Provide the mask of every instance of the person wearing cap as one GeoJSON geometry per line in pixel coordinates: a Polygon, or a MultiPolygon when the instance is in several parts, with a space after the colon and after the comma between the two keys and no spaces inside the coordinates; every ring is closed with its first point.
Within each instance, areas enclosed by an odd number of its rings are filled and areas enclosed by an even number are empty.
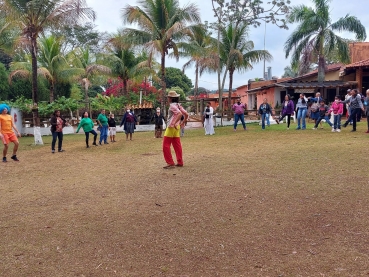
{"type": "Polygon", "coordinates": [[[12,116],[7,113],[11,110],[9,106],[5,104],[1,104],[0,107],[0,138],[2,141],[4,145],[3,153],[3,157],[2,161],[7,162],[6,156],[7,154],[9,142],[13,142],[14,146],[13,150],[13,154],[10,158],[14,161],[19,161],[19,160],[16,155],[18,148],[19,144],[18,139],[17,137],[21,137],[21,135],[14,123],[12,116]],[[13,128],[16,133],[16,135],[13,131],[13,128]]]}
{"type": "Polygon", "coordinates": [[[154,139],[155,138],[162,138],[163,124],[164,118],[162,112],[161,114],[161,110],[158,106],[156,109],[156,113],[152,116],[151,121],[151,122],[154,121],[155,127],[154,139]]]}
{"type": "Polygon", "coordinates": [[[182,148],[180,138],[180,124],[186,124],[188,118],[188,114],[184,108],[178,103],[180,95],[173,91],[169,91],[168,96],[168,101],[170,104],[168,112],[167,125],[166,130],[164,134],[163,145],[163,152],[164,158],[167,164],[164,168],[167,169],[173,168],[176,166],[181,167],[184,165],[183,161],[182,152],[182,148]],[[171,146],[172,144],[176,155],[177,164],[174,163],[173,158],[171,152],[171,146]],[[181,118],[183,114],[183,120],[181,118]]]}

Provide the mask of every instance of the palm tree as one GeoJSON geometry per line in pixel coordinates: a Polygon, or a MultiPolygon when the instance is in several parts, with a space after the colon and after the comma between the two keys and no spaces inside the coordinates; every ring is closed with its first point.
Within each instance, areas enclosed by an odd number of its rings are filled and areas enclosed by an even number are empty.
{"type": "Polygon", "coordinates": [[[86,6],[86,0],[4,0],[0,2],[0,11],[6,11],[7,16],[6,20],[18,25],[22,36],[29,45],[32,59],[32,98],[34,107],[33,112],[34,125],[39,127],[38,106],[37,70],[37,57],[38,53],[37,40],[40,34],[48,27],[59,27],[66,24],[70,25],[79,23],[80,19],[95,19],[95,15],[94,11],[86,6]]]}
{"type": "Polygon", "coordinates": [[[140,45],[145,45],[146,49],[149,49],[149,53],[158,53],[161,58],[161,76],[162,98],[162,108],[164,108],[166,99],[165,68],[165,59],[171,49],[178,61],[179,55],[176,43],[185,35],[186,27],[186,23],[193,22],[200,23],[200,16],[197,7],[193,4],[189,4],[182,8],[179,5],[179,0],[139,0],[138,2],[141,7],[127,5],[123,10],[123,19],[125,23],[134,23],[138,25],[139,29],[134,29],[128,28],[124,30],[134,42],[140,45]]]}
{"type": "Polygon", "coordinates": [[[217,67],[217,64],[219,60],[216,45],[215,39],[212,38],[206,28],[202,25],[196,25],[188,27],[190,31],[188,34],[189,38],[188,42],[182,42],[178,43],[178,47],[180,50],[179,55],[183,57],[190,57],[190,60],[183,65],[183,71],[190,67],[195,66],[195,81],[194,96],[196,97],[198,94],[198,83],[199,75],[201,76],[203,72],[207,71],[212,72],[216,71],[217,67]]]}
{"type": "Polygon", "coordinates": [[[61,71],[67,71],[69,70],[67,61],[61,52],[63,42],[61,38],[57,38],[52,35],[48,37],[43,37],[39,39],[39,46],[38,61],[40,66],[38,69],[39,72],[44,73],[43,74],[49,82],[50,96],[50,104],[55,100],[55,86],[58,81],[60,81],[60,77],[61,71]]]}
{"type": "Polygon", "coordinates": [[[345,31],[351,32],[355,34],[357,40],[366,40],[366,29],[356,17],[348,15],[339,19],[336,23],[332,23],[330,16],[329,4],[330,0],[312,0],[315,7],[313,8],[302,5],[296,6],[292,8],[291,12],[288,16],[289,23],[299,23],[299,25],[286,41],[285,45],[286,59],[293,50],[292,59],[292,64],[296,64],[300,59],[303,53],[310,58],[306,59],[318,63],[318,81],[323,82],[325,77],[326,56],[336,49],[338,50],[338,56],[341,62],[346,63],[350,62],[348,44],[344,39],[334,33],[336,31],[340,32],[345,31]]]}
{"type": "Polygon", "coordinates": [[[123,84],[123,94],[126,95],[128,94],[128,86],[129,80],[138,80],[142,81],[145,76],[156,74],[151,67],[151,59],[145,55],[141,56],[136,54],[132,45],[128,40],[127,36],[120,34],[116,34],[108,41],[108,50],[111,55],[107,55],[105,60],[111,69],[113,74],[121,79],[123,84]]]}
{"type": "Polygon", "coordinates": [[[79,76],[81,82],[84,88],[85,94],[85,101],[86,109],[88,106],[88,101],[89,99],[88,94],[88,90],[92,82],[93,76],[97,74],[111,74],[112,70],[107,66],[97,63],[95,55],[92,54],[88,46],[84,48],[77,48],[70,52],[68,56],[68,59],[73,67],[75,76],[79,76]]]}
{"type": "Polygon", "coordinates": [[[248,26],[245,24],[241,24],[236,28],[233,24],[229,24],[226,28],[221,30],[221,35],[220,56],[221,62],[225,68],[225,72],[223,80],[223,88],[226,75],[228,70],[229,78],[228,110],[231,111],[231,99],[233,80],[233,75],[235,71],[243,72],[253,68],[253,64],[265,60],[269,62],[272,58],[271,54],[265,50],[254,50],[254,43],[247,40],[248,36],[248,26]]]}

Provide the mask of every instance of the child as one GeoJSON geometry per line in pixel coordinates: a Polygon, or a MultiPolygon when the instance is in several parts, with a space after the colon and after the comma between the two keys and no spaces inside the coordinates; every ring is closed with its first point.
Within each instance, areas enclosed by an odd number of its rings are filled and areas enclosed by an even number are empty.
{"type": "Polygon", "coordinates": [[[328,111],[329,109],[327,105],[326,106],[324,100],[320,100],[319,112],[319,116],[314,126],[313,130],[316,130],[320,122],[324,119],[328,125],[329,124],[332,128],[333,131],[333,125],[330,121],[328,115],[328,111]]]}
{"type": "Polygon", "coordinates": [[[332,111],[333,112],[334,120],[334,124],[333,122],[334,127],[332,128],[332,132],[341,132],[341,122],[340,124],[342,113],[343,115],[343,105],[340,101],[339,96],[335,96],[335,101],[333,102],[329,111],[329,115],[332,111]]]}

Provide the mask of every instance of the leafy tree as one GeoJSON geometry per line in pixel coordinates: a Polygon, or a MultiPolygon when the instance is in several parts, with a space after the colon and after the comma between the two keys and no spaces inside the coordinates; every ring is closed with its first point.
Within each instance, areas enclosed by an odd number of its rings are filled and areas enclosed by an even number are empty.
{"type": "Polygon", "coordinates": [[[160,54],[161,74],[162,102],[162,108],[164,108],[166,99],[165,91],[166,91],[166,80],[165,60],[170,51],[173,51],[173,54],[178,60],[179,56],[177,44],[183,37],[187,29],[186,24],[190,22],[200,23],[200,16],[197,7],[193,4],[189,4],[181,8],[178,0],[139,0],[138,2],[141,7],[128,5],[123,9],[123,15],[124,23],[137,24],[139,29],[126,28],[124,33],[128,34],[132,41],[139,45],[143,45],[150,50],[150,56],[156,54],[160,54]]]}
{"type": "Polygon", "coordinates": [[[6,71],[5,67],[1,62],[0,65],[0,100],[7,100],[10,90],[8,82],[8,75],[6,71]]]}
{"type": "MultiPolygon", "coordinates": [[[[166,87],[179,87],[183,90],[186,95],[191,91],[192,87],[193,87],[192,82],[180,69],[171,67],[167,67],[166,70],[166,77],[165,81],[166,83],[166,87]]],[[[154,85],[159,88],[160,86],[161,85],[155,82],[154,81],[154,85]]]]}
{"type": "Polygon", "coordinates": [[[4,51],[0,49],[0,63],[4,64],[5,67],[8,71],[9,69],[10,64],[12,61],[12,57],[4,52],[4,51]]]}
{"type": "MultiPolygon", "coordinates": [[[[243,24],[247,26],[260,26],[262,21],[269,22],[283,28],[287,28],[285,18],[280,18],[290,11],[288,5],[291,1],[279,0],[274,0],[268,3],[267,7],[264,6],[262,1],[244,0],[232,0],[228,1],[222,0],[212,0],[213,11],[216,18],[216,22],[210,25],[218,32],[218,42],[217,47],[220,54],[220,39],[221,33],[229,24],[233,24],[235,30],[238,30],[240,24],[243,24]]],[[[223,111],[222,102],[222,97],[224,85],[221,81],[221,71],[222,67],[221,63],[218,63],[217,75],[218,75],[219,106],[219,110],[223,111]]],[[[235,44],[235,36],[236,32],[235,31],[230,44],[233,48],[235,44]]],[[[230,53],[234,52],[232,47],[230,52],[230,53]]],[[[226,70],[227,70],[229,64],[227,63],[226,70]]]]}
{"type": "Polygon", "coordinates": [[[37,107],[39,99],[38,95],[37,72],[37,56],[38,52],[37,41],[40,33],[44,31],[47,27],[57,27],[63,25],[73,24],[78,24],[80,19],[84,18],[95,19],[95,14],[93,10],[87,7],[84,0],[70,0],[66,1],[60,0],[4,0],[0,2],[0,10],[6,12],[6,20],[18,26],[22,31],[22,36],[28,44],[32,59],[32,98],[35,109],[33,111],[33,119],[35,126],[39,126],[38,109],[37,107]]]}
{"type": "Polygon", "coordinates": [[[312,0],[314,8],[308,7],[304,5],[294,6],[288,17],[289,22],[299,24],[295,31],[290,35],[285,44],[286,58],[292,53],[292,64],[298,64],[298,61],[301,59],[308,63],[313,61],[318,64],[318,81],[323,82],[325,78],[326,57],[336,49],[339,60],[344,63],[350,63],[348,43],[342,38],[334,33],[336,32],[347,31],[355,34],[357,40],[366,40],[366,34],[365,28],[357,18],[353,16],[347,15],[341,18],[336,22],[332,23],[329,6],[330,0],[312,0]]]}
{"type": "Polygon", "coordinates": [[[93,53],[98,53],[103,51],[103,46],[108,39],[108,35],[104,32],[102,33],[94,29],[97,27],[91,22],[87,22],[81,25],[63,25],[60,30],[52,31],[53,34],[57,37],[63,37],[64,39],[63,49],[62,50],[65,55],[76,48],[87,49],[93,53]]]}

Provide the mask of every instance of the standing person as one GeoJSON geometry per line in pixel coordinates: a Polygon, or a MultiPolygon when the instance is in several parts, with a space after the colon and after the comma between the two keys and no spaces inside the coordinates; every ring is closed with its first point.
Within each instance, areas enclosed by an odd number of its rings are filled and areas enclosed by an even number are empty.
{"type": "Polygon", "coordinates": [[[364,99],[364,104],[363,102],[365,109],[365,115],[367,119],[367,126],[368,128],[366,132],[364,133],[369,133],[369,88],[366,92],[366,97],[364,99]]]}
{"type": "MultiPolygon", "coordinates": [[[[311,103],[312,101],[311,110],[310,118],[314,120],[314,123],[316,123],[319,117],[320,112],[319,114],[320,101],[324,99],[321,96],[320,92],[317,92],[315,96],[317,97],[313,98],[315,97],[308,97],[308,99],[311,103]]],[[[322,122],[320,125],[322,129],[322,122]]]]}
{"type": "Polygon", "coordinates": [[[305,96],[305,94],[301,93],[297,103],[296,105],[297,121],[298,125],[296,129],[297,130],[301,130],[299,129],[305,130],[306,128],[306,122],[307,106],[308,100],[305,96]],[[301,124],[301,120],[302,122],[302,127],[301,124]]]}
{"type": "Polygon", "coordinates": [[[99,126],[100,132],[99,146],[100,145],[102,145],[102,141],[104,141],[104,144],[108,144],[107,140],[108,132],[108,119],[106,115],[105,114],[105,109],[102,109],[96,120],[99,126]]]}
{"type": "MultiPolygon", "coordinates": [[[[351,89],[348,89],[347,92],[346,96],[345,94],[346,110],[346,118],[350,118],[349,117],[351,114],[351,112],[349,100],[351,97],[351,89]],[[346,102],[347,101],[349,102],[346,102]]],[[[352,125],[352,121],[350,121],[350,125],[352,125]]]]}
{"type": "Polygon", "coordinates": [[[353,128],[351,131],[351,132],[355,132],[356,131],[357,113],[361,113],[361,111],[364,111],[364,107],[362,102],[361,100],[361,96],[358,95],[358,91],[356,89],[352,89],[354,90],[351,90],[351,97],[347,100],[343,101],[343,103],[349,103],[350,105],[350,111],[351,113],[348,119],[347,120],[342,126],[346,128],[350,121],[352,120],[353,124],[353,128]]]}
{"type": "Polygon", "coordinates": [[[279,125],[279,122],[283,120],[283,118],[287,116],[287,129],[289,129],[290,125],[290,121],[291,117],[294,113],[294,104],[292,100],[290,100],[290,95],[287,94],[283,103],[282,104],[282,110],[281,115],[276,121],[279,125]]]}
{"type": "Polygon", "coordinates": [[[3,157],[2,161],[7,163],[7,159],[6,157],[10,141],[14,144],[12,157],[10,158],[14,161],[19,161],[19,160],[16,155],[18,148],[19,144],[18,139],[17,137],[21,137],[21,135],[15,125],[12,117],[8,112],[10,111],[10,107],[8,105],[4,104],[0,104],[0,138],[2,141],[4,145],[3,152],[3,157]],[[14,130],[16,133],[13,132],[13,128],[14,130]]]}
{"type": "Polygon", "coordinates": [[[245,131],[246,131],[246,125],[244,119],[244,114],[246,107],[246,105],[242,103],[240,98],[238,98],[236,103],[232,106],[232,110],[234,111],[234,131],[236,131],[237,125],[239,120],[241,120],[241,122],[245,131]]]}
{"type": "Polygon", "coordinates": [[[132,140],[132,134],[134,133],[134,129],[136,129],[137,119],[136,117],[128,107],[122,119],[120,126],[121,128],[124,124],[123,130],[124,129],[126,136],[126,141],[128,141],[128,137],[129,135],[131,142],[132,140]]]}
{"type": "Polygon", "coordinates": [[[66,121],[60,114],[60,110],[55,110],[50,120],[52,137],[52,146],[51,144],[52,153],[55,153],[55,147],[56,141],[58,138],[58,152],[65,152],[62,148],[63,134],[63,129],[66,125],[66,121]]]}
{"type": "Polygon", "coordinates": [[[113,142],[117,142],[115,141],[116,133],[116,122],[114,118],[114,114],[110,114],[109,116],[108,123],[108,128],[110,137],[110,141],[113,142]]]}
{"type": "Polygon", "coordinates": [[[180,95],[173,91],[169,91],[168,96],[168,101],[170,104],[169,108],[168,113],[167,127],[164,135],[163,144],[163,154],[167,165],[163,169],[169,169],[175,166],[181,167],[184,165],[182,153],[182,147],[180,137],[180,125],[186,123],[188,118],[188,114],[182,106],[178,103],[180,95]],[[173,158],[171,152],[171,146],[172,144],[176,155],[177,164],[174,163],[173,158]],[[182,114],[183,116],[183,120],[181,120],[182,114]]]}
{"type": "Polygon", "coordinates": [[[156,109],[156,113],[152,116],[151,121],[151,122],[154,121],[155,127],[155,131],[154,138],[162,138],[163,125],[164,117],[162,113],[161,114],[161,110],[158,106],[156,109]]]}
{"type": "Polygon", "coordinates": [[[333,125],[332,132],[341,132],[341,119],[343,112],[343,105],[340,101],[340,97],[339,96],[335,96],[335,101],[333,102],[329,111],[329,113],[333,112],[334,121],[333,125]]]}
{"type": "MultiPolygon", "coordinates": [[[[328,115],[329,107],[326,105],[325,104],[324,99],[320,100],[319,112],[319,116],[314,126],[313,130],[316,130],[318,126],[322,119],[324,119],[328,125],[329,124],[331,127],[334,125],[330,122],[328,115]]],[[[332,132],[334,129],[332,128],[332,132]]]]}
{"type": "Polygon", "coordinates": [[[259,115],[261,115],[262,130],[263,129],[265,129],[265,120],[266,118],[268,128],[270,126],[270,122],[269,119],[272,114],[272,110],[271,106],[267,103],[267,99],[265,98],[260,106],[258,110],[259,115]]]}
{"type": "Polygon", "coordinates": [[[205,135],[211,135],[215,134],[213,120],[213,115],[214,111],[212,107],[210,102],[207,102],[207,104],[206,108],[204,112],[204,123],[205,135]]]}
{"type": "Polygon", "coordinates": [[[85,133],[86,143],[86,148],[89,148],[89,135],[90,133],[94,135],[93,141],[93,145],[97,146],[96,142],[97,136],[97,134],[95,130],[94,129],[94,125],[93,121],[89,118],[89,115],[87,111],[85,113],[84,111],[83,117],[77,128],[76,133],[78,133],[81,127],[82,127],[85,133]]]}

